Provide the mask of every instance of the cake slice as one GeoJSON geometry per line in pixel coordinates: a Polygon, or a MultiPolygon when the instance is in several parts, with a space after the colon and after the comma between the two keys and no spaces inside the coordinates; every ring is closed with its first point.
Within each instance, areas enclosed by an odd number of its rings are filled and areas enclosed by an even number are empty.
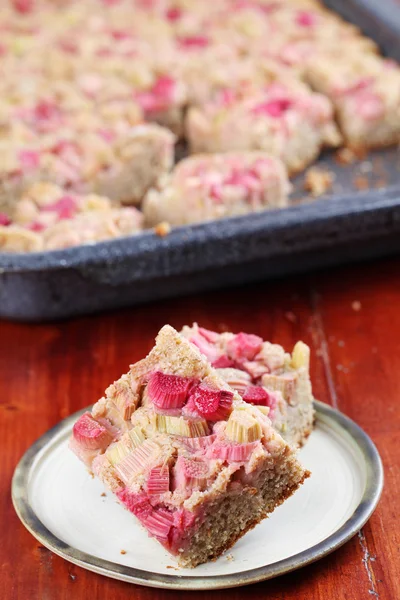
{"type": "Polygon", "coordinates": [[[143,214],[133,207],[124,207],[112,202],[107,198],[93,194],[81,195],[67,193],[59,187],[53,184],[42,182],[31,185],[13,207],[11,218],[0,212],[0,251],[13,252],[27,252],[58,249],[110,239],[134,234],[142,230],[143,214]]]}
{"type": "Polygon", "coordinates": [[[148,356],[131,367],[130,371],[107,389],[105,397],[95,404],[91,413],[86,412],[74,425],[70,446],[80,459],[114,492],[121,503],[134,514],[150,535],[156,539],[186,567],[192,567],[218,557],[294,492],[309,474],[299,463],[295,452],[272,427],[267,415],[269,408],[247,405],[241,398],[210,365],[197,348],[169,326],[164,326],[158,334],[155,346],[148,356]]]}
{"type": "Polygon", "coordinates": [[[301,341],[297,342],[290,356],[280,345],[267,342],[257,335],[245,333],[218,333],[199,327],[196,323],[191,327],[185,326],[182,331],[183,335],[199,348],[216,369],[219,375],[249,403],[260,407],[268,406],[270,410],[268,415],[274,427],[288,443],[298,446],[303,446],[312,430],[314,419],[313,397],[309,373],[310,351],[309,347],[301,341]]]}
{"type": "Polygon", "coordinates": [[[172,225],[180,225],[246,214],[272,208],[281,208],[288,205],[288,195],[290,188],[285,168],[280,160],[261,152],[238,152],[233,153],[206,155],[198,155],[182,160],[164,180],[160,190],[153,189],[148,192],[143,204],[143,210],[147,224],[151,226],[166,220],[172,225]]]}
{"type": "Polygon", "coordinates": [[[159,178],[171,169],[174,158],[174,135],[168,130],[156,124],[138,124],[132,127],[126,119],[115,122],[109,122],[99,114],[93,115],[84,112],[72,115],[61,111],[52,103],[40,102],[32,110],[34,114],[33,121],[26,118],[19,120],[13,117],[15,110],[9,112],[6,119],[10,119],[0,133],[0,211],[9,212],[16,200],[30,184],[43,181],[53,183],[72,193],[84,194],[95,193],[126,204],[138,204],[150,187],[157,185],[159,178]]]}
{"type": "Polygon", "coordinates": [[[339,125],[347,146],[357,151],[361,151],[393,145],[400,143],[400,69],[395,62],[372,55],[352,54],[349,58],[324,56],[314,61],[308,70],[308,79],[313,88],[321,92],[331,99],[336,111],[339,125]]]}
{"type": "Polygon", "coordinates": [[[286,166],[290,175],[302,170],[315,160],[324,146],[338,146],[341,138],[334,121],[331,102],[324,96],[312,92],[305,84],[295,80],[289,83],[277,81],[268,85],[261,90],[243,94],[220,94],[218,99],[201,107],[193,107],[189,109],[186,122],[186,131],[192,152],[218,152],[259,150],[280,158],[286,166]]]}

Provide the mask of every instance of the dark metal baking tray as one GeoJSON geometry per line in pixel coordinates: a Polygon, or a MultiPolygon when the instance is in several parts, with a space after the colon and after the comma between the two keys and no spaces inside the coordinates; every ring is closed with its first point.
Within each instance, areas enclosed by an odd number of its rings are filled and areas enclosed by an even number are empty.
{"type": "MultiPolygon", "coordinates": [[[[17,320],[34,321],[57,319],[109,309],[230,285],[235,285],[320,267],[400,252],[400,156],[396,148],[372,154],[357,163],[346,167],[338,165],[332,154],[323,155],[319,162],[337,175],[331,192],[324,198],[312,202],[304,200],[302,176],[295,180],[291,208],[179,228],[163,239],[148,231],[137,236],[52,252],[15,255],[0,253],[0,316],[17,320]]],[[[400,7],[390,0],[326,0],[325,4],[359,26],[380,45],[385,54],[400,61],[400,7]]]]}

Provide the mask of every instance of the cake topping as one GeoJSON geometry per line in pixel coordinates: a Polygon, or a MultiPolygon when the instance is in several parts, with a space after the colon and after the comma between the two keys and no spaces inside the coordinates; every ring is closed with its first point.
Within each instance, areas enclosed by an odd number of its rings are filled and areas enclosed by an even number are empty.
{"type": "Polygon", "coordinates": [[[150,376],[147,388],[147,392],[150,398],[159,409],[167,409],[182,408],[187,399],[190,387],[193,385],[193,379],[170,375],[157,371],[150,376]]]}
{"type": "Polygon", "coordinates": [[[77,442],[87,449],[104,449],[109,445],[113,438],[113,434],[111,432],[111,428],[107,428],[92,418],[90,413],[86,411],[75,424],[73,428],[73,435],[77,442]]]}

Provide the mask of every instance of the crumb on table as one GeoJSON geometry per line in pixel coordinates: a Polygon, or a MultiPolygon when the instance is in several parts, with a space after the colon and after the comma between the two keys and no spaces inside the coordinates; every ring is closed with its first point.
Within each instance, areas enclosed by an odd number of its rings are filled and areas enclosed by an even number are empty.
{"type": "Polygon", "coordinates": [[[322,195],[331,190],[334,179],[334,174],[327,170],[316,167],[311,167],[306,173],[304,181],[304,189],[312,194],[313,197],[317,197],[322,195]]]}
{"type": "Polygon", "coordinates": [[[171,231],[171,227],[169,223],[167,222],[162,222],[157,225],[153,228],[157,236],[163,237],[167,236],[171,231]]]}
{"type": "Polygon", "coordinates": [[[120,554],[123,555],[127,554],[127,551],[123,549],[121,551],[120,549],[120,554]]]}

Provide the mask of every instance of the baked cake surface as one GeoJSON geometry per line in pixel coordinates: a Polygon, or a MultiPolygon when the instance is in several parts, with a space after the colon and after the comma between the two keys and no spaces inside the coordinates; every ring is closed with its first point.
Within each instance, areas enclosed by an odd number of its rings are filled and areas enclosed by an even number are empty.
{"type": "Polygon", "coordinates": [[[181,333],[205,355],[221,377],[234,389],[238,392],[245,401],[256,406],[266,406],[270,409],[268,414],[273,426],[287,442],[295,446],[303,446],[312,430],[315,416],[312,390],[309,372],[310,350],[308,346],[300,341],[296,343],[291,354],[285,352],[282,346],[265,341],[259,336],[242,332],[237,334],[229,333],[218,333],[199,327],[196,322],[191,327],[185,326],[181,333]]]}
{"type": "Polygon", "coordinates": [[[154,189],[149,191],[143,203],[143,210],[147,225],[151,226],[166,220],[172,225],[180,225],[257,212],[270,208],[281,208],[287,206],[290,187],[285,167],[280,160],[261,152],[238,152],[233,153],[192,156],[179,162],[169,177],[165,177],[158,190],[154,189]]]}
{"type": "Polygon", "coordinates": [[[260,89],[236,93],[220,93],[218,98],[200,107],[193,107],[189,109],[186,121],[186,132],[192,152],[264,151],[282,160],[291,175],[302,170],[315,160],[324,146],[340,146],[341,137],[334,121],[332,103],[324,96],[315,92],[299,81],[276,81],[260,89]]]}
{"type": "Polygon", "coordinates": [[[94,194],[80,195],[71,193],[67,194],[58,186],[50,183],[39,182],[28,187],[22,197],[13,207],[10,217],[0,212],[0,251],[21,252],[60,249],[82,244],[89,244],[104,240],[135,234],[143,229],[143,214],[133,207],[125,207],[113,202],[108,198],[94,194]]]}
{"type": "Polygon", "coordinates": [[[169,326],[164,326],[158,334],[155,347],[145,359],[131,366],[130,371],[107,389],[105,397],[95,404],[91,413],[85,413],[74,426],[70,446],[76,454],[116,495],[121,503],[134,514],[147,531],[178,559],[182,566],[192,567],[218,557],[294,492],[309,474],[300,464],[293,448],[287,444],[271,425],[268,415],[269,409],[248,404],[222,378],[195,346],[169,326]]]}

